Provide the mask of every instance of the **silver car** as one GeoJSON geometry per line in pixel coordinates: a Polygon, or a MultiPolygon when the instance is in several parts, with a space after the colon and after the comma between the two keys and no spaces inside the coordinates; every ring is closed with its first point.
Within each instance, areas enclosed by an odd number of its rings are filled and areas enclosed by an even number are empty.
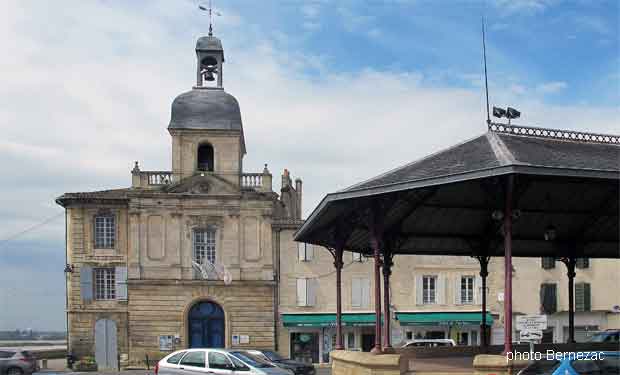
{"type": "Polygon", "coordinates": [[[0,348],[0,375],[29,375],[38,370],[36,360],[28,351],[17,349],[4,349],[0,348]]]}
{"type": "Polygon", "coordinates": [[[267,361],[242,350],[226,349],[187,349],[174,352],[165,357],[156,364],[155,371],[155,375],[199,375],[203,374],[226,375],[240,374],[249,375],[292,375],[291,371],[279,368],[267,361]]]}

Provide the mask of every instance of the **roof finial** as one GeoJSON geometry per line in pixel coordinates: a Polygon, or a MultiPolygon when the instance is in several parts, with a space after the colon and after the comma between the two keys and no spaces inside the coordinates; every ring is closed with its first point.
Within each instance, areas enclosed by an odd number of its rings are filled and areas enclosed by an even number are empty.
{"type": "Polygon", "coordinates": [[[207,8],[201,5],[199,5],[199,9],[204,11],[208,11],[209,15],[209,31],[208,36],[212,37],[213,35],[213,13],[217,16],[221,15],[219,12],[213,12],[212,2],[209,0],[209,7],[207,8]]]}

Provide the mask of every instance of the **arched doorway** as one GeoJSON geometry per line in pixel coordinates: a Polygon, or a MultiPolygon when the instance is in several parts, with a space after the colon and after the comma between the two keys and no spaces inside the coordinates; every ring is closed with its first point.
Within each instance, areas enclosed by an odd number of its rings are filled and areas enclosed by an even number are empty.
{"type": "Polygon", "coordinates": [[[196,304],[191,308],[188,314],[189,348],[223,348],[225,345],[225,319],[223,309],[216,303],[208,301],[204,301],[196,304]]]}

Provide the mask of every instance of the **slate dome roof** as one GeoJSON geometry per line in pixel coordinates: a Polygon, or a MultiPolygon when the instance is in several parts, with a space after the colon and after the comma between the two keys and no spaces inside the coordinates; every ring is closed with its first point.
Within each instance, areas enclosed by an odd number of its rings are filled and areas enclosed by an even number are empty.
{"type": "Polygon", "coordinates": [[[239,104],[234,96],[230,95],[220,88],[195,88],[190,91],[181,94],[174,99],[171,110],[171,119],[168,128],[173,129],[227,130],[233,130],[242,131],[242,124],[239,104]]]}
{"type": "Polygon", "coordinates": [[[220,39],[216,37],[212,36],[203,36],[198,39],[196,45],[196,50],[223,50],[222,43],[220,39]]]}

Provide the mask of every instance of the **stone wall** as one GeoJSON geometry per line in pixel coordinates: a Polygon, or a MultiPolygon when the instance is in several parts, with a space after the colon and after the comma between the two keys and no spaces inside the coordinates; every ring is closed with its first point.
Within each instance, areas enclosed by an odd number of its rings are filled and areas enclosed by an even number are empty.
{"type": "Polygon", "coordinates": [[[407,373],[407,364],[401,360],[400,355],[392,354],[375,355],[368,353],[344,351],[333,351],[329,354],[332,361],[332,375],[398,375],[407,373]]]}
{"type": "Polygon", "coordinates": [[[206,300],[215,302],[223,308],[225,315],[225,337],[226,347],[237,348],[260,348],[273,350],[275,346],[274,335],[274,282],[235,282],[231,285],[227,286],[220,282],[194,281],[181,281],[177,283],[135,280],[130,282],[129,295],[130,359],[131,364],[139,364],[148,353],[149,358],[161,358],[168,352],[159,352],[159,335],[178,335],[181,341],[176,348],[184,348],[188,346],[187,314],[194,304],[206,300]],[[249,344],[239,345],[232,345],[232,334],[249,336],[249,344]]]}

